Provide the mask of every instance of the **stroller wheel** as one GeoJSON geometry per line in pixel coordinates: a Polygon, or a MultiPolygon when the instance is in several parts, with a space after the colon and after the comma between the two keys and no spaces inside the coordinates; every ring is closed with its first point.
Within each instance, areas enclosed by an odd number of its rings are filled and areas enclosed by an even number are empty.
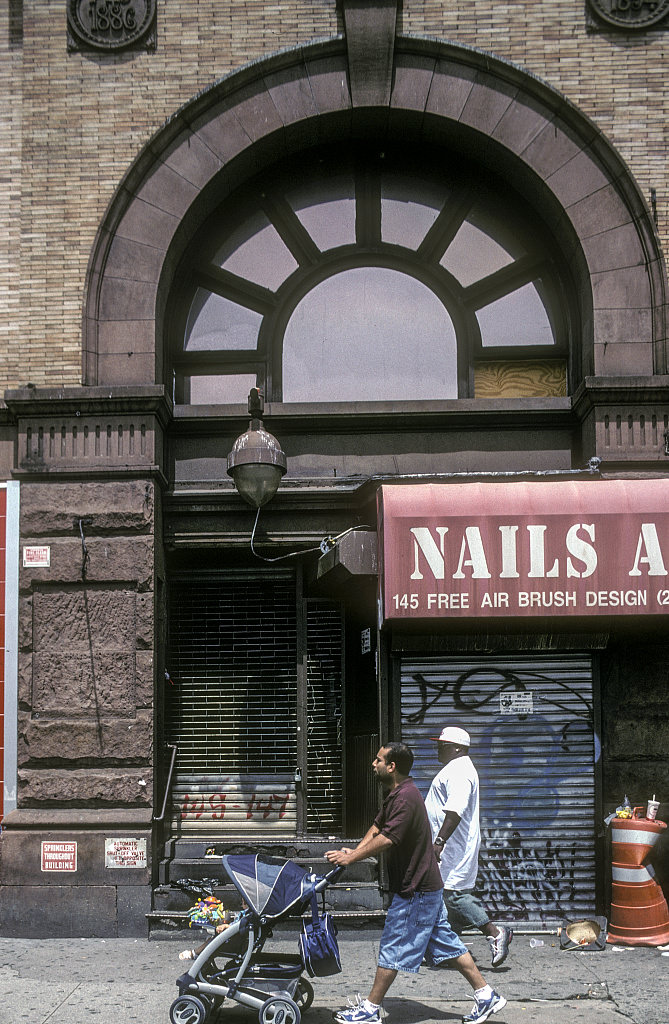
{"type": "Polygon", "coordinates": [[[171,1024],[204,1024],[207,1016],[208,1010],[203,1001],[195,995],[183,995],[175,999],[170,1008],[170,1018],[171,1024]]]}
{"type": "Polygon", "coordinates": [[[263,1004],[259,1012],[259,1018],[260,1024],[300,1024],[301,1014],[297,1003],[287,996],[270,996],[263,1004]]]}
{"type": "Polygon", "coordinates": [[[302,1013],[306,1012],[313,1003],[314,995],[314,991],[312,985],[304,978],[300,978],[294,994],[294,1000],[302,1013]]]}

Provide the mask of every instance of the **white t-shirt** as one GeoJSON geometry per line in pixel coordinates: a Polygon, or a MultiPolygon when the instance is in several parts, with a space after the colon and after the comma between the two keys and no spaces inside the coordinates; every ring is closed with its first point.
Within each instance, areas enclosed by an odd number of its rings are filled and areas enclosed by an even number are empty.
{"type": "Polygon", "coordinates": [[[453,811],[462,819],[453,833],[444,845],[440,863],[441,873],[445,889],[461,890],[474,888],[478,871],[478,855],[480,844],[479,811],[479,783],[478,774],[470,758],[465,755],[456,758],[444,766],[433,780],[425,802],[433,838],[437,835],[443,823],[446,811],[453,811]]]}

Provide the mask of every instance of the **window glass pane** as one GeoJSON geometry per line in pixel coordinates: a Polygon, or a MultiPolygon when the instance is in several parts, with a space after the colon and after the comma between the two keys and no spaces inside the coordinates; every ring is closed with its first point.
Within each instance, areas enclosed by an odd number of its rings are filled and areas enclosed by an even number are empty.
{"type": "Polygon", "coordinates": [[[320,250],[323,251],[347,244],[354,244],[356,239],[355,224],[355,202],[353,181],[351,177],[343,175],[323,182],[312,183],[287,191],[286,198],[293,210],[320,250]]]}
{"type": "Polygon", "coordinates": [[[450,272],[464,288],[514,262],[513,258],[489,236],[466,220],[461,226],[440,262],[443,267],[450,272]]]}
{"type": "Polygon", "coordinates": [[[530,283],[478,310],[476,314],[481,333],[483,347],[550,345],[554,344],[553,333],[545,307],[534,284],[530,283]]]}
{"type": "Polygon", "coordinates": [[[412,400],[457,397],[457,363],[455,331],[448,313],[435,294],[422,283],[400,272],[383,268],[367,267],[348,270],[325,280],[306,296],[295,309],[285,332],[283,352],[283,401],[288,402],[323,401],[412,400]]]}
{"type": "Polygon", "coordinates": [[[262,315],[228,299],[198,287],[194,297],[188,317],[185,335],[185,351],[243,350],[256,349],[259,329],[262,321],[262,315]]]}
{"type": "Polygon", "coordinates": [[[382,229],[382,240],[387,243],[400,245],[413,249],[417,249],[437,217],[446,200],[446,191],[438,185],[410,178],[387,174],[383,176],[381,204],[382,229]]]}
{"type": "Polygon", "coordinates": [[[503,221],[500,217],[479,205],[473,209],[463,223],[440,261],[441,265],[451,273],[462,286],[466,287],[507,266],[526,253],[526,248],[519,240],[519,226],[514,217],[503,221]]]}
{"type": "Polygon", "coordinates": [[[297,268],[298,264],[274,227],[262,212],[257,212],[248,217],[241,226],[230,234],[214,256],[214,262],[222,268],[271,290],[276,290],[291,273],[297,268]]]}
{"type": "Polygon", "coordinates": [[[250,389],[256,386],[256,373],[248,374],[213,375],[192,376],[189,378],[190,386],[190,404],[246,404],[250,389]]]}

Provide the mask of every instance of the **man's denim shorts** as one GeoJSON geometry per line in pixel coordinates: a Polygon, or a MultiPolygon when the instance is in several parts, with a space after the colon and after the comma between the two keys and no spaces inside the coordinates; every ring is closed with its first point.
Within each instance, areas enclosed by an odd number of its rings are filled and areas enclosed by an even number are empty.
{"type": "Polygon", "coordinates": [[[386,921],[381,938],[378,965],[383,968],[413,973],[418,972],[424,958],[430,964],[437,964],[460,956],[467,952],[467,948],[450,927],[444,905],[442,889],[432,892],[416,892],[410,899],[395,894],[387,912],[386,921]]]}
{"type": "Polygon", "coordinates": [[[467,890],[452,890],[444,889],[444,901],[450,923],[457,934],[461,934],[465,928],[474,927],[481,930],[490,922],[490,918],[473,889],[467,890]]]}

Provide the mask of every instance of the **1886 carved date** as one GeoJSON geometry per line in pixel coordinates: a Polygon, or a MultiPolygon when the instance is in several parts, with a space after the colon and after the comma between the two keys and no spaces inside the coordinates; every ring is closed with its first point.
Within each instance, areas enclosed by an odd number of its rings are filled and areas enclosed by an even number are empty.
{"type": "Polygon", "coordinates": [[[108,51],[140,46],[150,49],[156,44],[154,36],[156,5],[154,0],[68,0],[68,43],[71,49],[92,49],[108,51]]]}

